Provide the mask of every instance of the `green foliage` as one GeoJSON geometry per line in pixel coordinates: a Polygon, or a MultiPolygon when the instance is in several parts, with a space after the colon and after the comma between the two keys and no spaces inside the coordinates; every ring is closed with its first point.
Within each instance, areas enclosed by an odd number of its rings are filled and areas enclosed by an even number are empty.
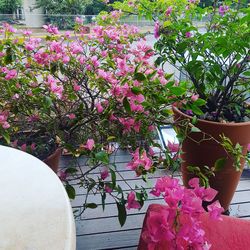
{"type": "Polygon", "coordinates": [[[49,15],[52,14],[73,15],[78,15],[82,14],[83,15],[87,6],[93,3],[93,0],[83,0],[85,1],[79,0],[58,0],[54,1],[46,0],[37,0],[37,6],[35,7],[39,8],[42,7],[47,12],[45,13],[49,15]]]}
{"type": "Polygon", "coordinates": [[[243,159],[247,159],[247,155],[245,156],[244,156],[242,151],[243,147],[238,143],[237,143],[234,145],[231,140],[227,137],[223,135],[221,137],[221,144],[226,151],[233,160],[234,164],[234,168],[235,167],[237,171],[241,171],[241,160],[243,159]]]}
{"type": "Polygon", "coordinates": [[[189,89],[200,96],[202,103],[189,103],[189,107],[199,118],[217,121],[223,121],[221,120],[240,122],[246,121],[250,119],[249,113],[244,103],[250,99],[249,90],[249,61],[250,31],[250,9],[247,5],[248,1],[213,1],[213,6],[211,6],[211,1],[203,1],[199,4],[186,0],[158,0],[154,1],[146,0],[131,1],[127,0],[122,3],[118,2],[113,4],[114,8],[121,9],[126,13],[132,14],[137,14],[148,19],[158,21],[160,26],[159,31],[160,37],[155,44],[155,48],[158,52],[157,65],[162,65],[167,62],[171,64],[179,70],[186,73],[192,86],[189,89]],[[224,12],[218,8],[227,8],[224,12]],[[168,7],[172,10],[167,14],[168,7]]]}
{"type": "Polygon", "coordinates": [[[22,2],[22,0],[0,0],[0,13],[3,14],[12,14],[17,8],[21,6],[22,2]]]}

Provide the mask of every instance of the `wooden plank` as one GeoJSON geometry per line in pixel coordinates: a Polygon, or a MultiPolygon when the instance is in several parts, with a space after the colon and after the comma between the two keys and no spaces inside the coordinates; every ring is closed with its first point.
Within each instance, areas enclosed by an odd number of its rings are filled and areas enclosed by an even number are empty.
{"type": "Polygon", "coordinates": [[[140,235],[141,229],[133,229],[135,230],[123,231],[108,233],[104,233],[100,234],[92,235],[81,236],[77,237],[77,250],[92,250],[103,249],[101,250],[108,249],[115,249],[124,248],[131,249],[128,247],[132,246],[136,246],[138,243],[140,235]]]}
{"type": "MultiPolygon", "coordinates": [[[[108,217],[113,216],[117,216],[118,213],[116,204],[112,203],[114,204],[109,204],[105,206],[105,210],[103,211],[101,206],[96,207],[98,208],[92,209],[86,209],[83,214],[82,213],[81,219],[92,219],[108,217]]],[[[150,201],[145,201],[145,203],[143,207],[139,210],[132,209],[127,211],[128,214],[132,214],[137,213],[141,214],[146,212],[148,206],[152,203],[161,204],[165,204],[165,203],[164,199],[160,198],[156,199],[158,200],[154,200],[154,202],[150,201]]]]}
{"type": "Polygon", "coordinates": [[[250,220],[250,202],[248,202],[246,203],[234,204],[230,206],[230,216],[241,217],[249,217],[250,220]]]}
{"type": "Polygon", "coordinates": [[[117,218],[118,217],[107,217],[94,220],[82,220],[78,222],[76,226],[76,230],[77,236],[93,234],[100,234],[104,232],[110,232],[123,230],[128,230],[136,228],[140,229],[142,226],[143,221],[145,214],[143,213],[141,214],[134,214],[128,215],[125,225],[121,227],[117,218]]]}

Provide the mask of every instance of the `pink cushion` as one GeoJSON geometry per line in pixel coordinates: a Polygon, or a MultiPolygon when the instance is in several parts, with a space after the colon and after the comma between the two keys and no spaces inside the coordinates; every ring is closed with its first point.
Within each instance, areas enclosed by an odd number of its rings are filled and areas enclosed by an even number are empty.
{"type": "MultiPolygon", "coordinates": [[[[250,220],[244,219],[234,218],[236,217],[222,216],[224,221],[214,221],[209,218],[208,214],[203,214],[201,218],[203,229],[205,230],[206,236],[212,246],[211,249],[214,250],[243,250],[250,249],[250,220]]],[[[147,213],[145,217],[141,234],[138,250],[147,250],[147,244],[142,238],[142,234],[146,228],[146,223],[149,211],[159,212],[163,209],[165,209],[164,205],[153,204],[149,206],[147,213]]],[[[162,244],[161,246],[160,243],[157,249],[165,250],[169,249],[167,245],[162,244]]]]}

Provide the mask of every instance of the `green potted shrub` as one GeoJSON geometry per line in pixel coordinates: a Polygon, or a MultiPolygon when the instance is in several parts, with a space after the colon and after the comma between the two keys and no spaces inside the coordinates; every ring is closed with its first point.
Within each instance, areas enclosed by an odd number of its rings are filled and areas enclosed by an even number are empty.
{"type": "Polygon", "coordinates": [[[155,1],[140,0],[136,1],[125,1],[121,3],[117,2],[113,6],[128,13],[134,13],[155,21],[154,35],[157,40],[155,46],[158,56],[155,62],[158,65],[171,64],[186,76],[186,86],[193,95],[190,101],[184,100],[174,108],[176,127],[181,144],[183,162],[182,167],[184,184],[188,186],[188,181],[195,172],[206,182],[204,173],[208,174],[210,185],[219,191],[218,197],[225,209],[227,209],[234,193],[247,157],[247,147],[250,142],[250,117],[249,100],[250,96],[249,77],[249,49],[250,41],[249,30],[250,10],[246,1],[213,1],[213,5],[206,8],[199,7],[199,1],[193,0],[171,1],[155,1]]]}

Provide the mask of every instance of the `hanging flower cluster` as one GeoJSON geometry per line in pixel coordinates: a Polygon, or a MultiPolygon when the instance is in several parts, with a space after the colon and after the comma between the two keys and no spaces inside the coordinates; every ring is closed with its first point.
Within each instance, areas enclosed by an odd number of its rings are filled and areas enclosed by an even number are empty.
{"type": "MultiPolygon", "coordinates": [[[[147,220],[146,229],[141,237],[148,243],[149,249],[158,249],[159,246],[164,246],[168,249],[209,249],[210,247],[205,236],[205,232],[202,228],[200,217],[205,211],[202,206],[202,201],[211,202],[215,197],[218,192],[211,188],[199,187],[199,178],[194,178],[189,181],[189,184],[192,189],[188,189],[181,185],[178,179],[167,177],[163,177],[158,179],[154,188],[151,193],[158,197],[162,194],[167,206],[158,211],[150,211],[147,220]]],[[[208,212],[212,220],[222,220],[221,216],[220,216],[223,211],[218,201],[216,201],[208,206],[208,212]]]]}

